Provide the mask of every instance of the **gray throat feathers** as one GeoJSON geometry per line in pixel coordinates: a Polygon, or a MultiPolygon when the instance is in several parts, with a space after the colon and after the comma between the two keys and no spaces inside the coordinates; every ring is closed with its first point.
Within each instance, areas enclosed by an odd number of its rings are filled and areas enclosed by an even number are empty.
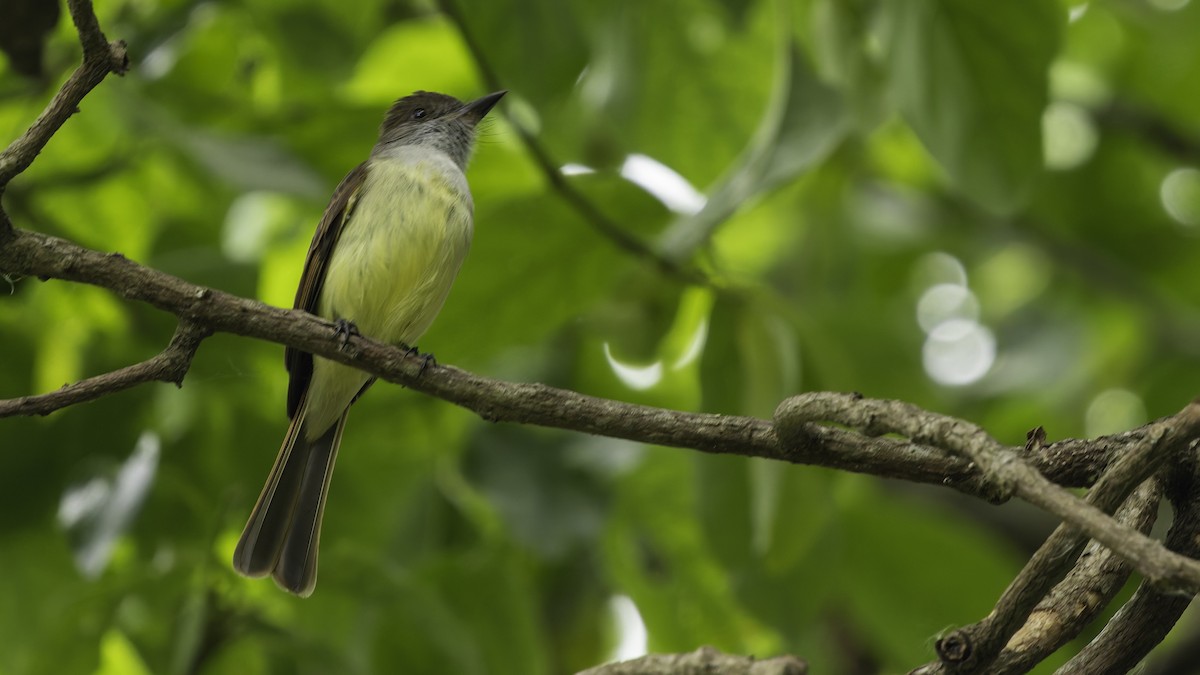
{"type": "Polygon", "coordinates": [[[425,170],[434,171],[447,181],[452,189],[466,200],[468,207],[473,211],[473,202],[469,189],[465,173],[465,165],[440,148],[433,145],[408,143],[401,145],[387,145],[380,143],[373,148],[368,161],[369,165],[378,162],[393,162],[404,165],[415,166],[421,165],[425,170]]]}
{"type": "Polygon", "coordinates": [[[474,140],[474,129],[455,120],[447,125],[439,126],[431,125],[419,128],[415,134],[410,130],[400,139],[394,138],[392,134],[385,132],[371,151],[371,158],[395,158],[400,159],[405,155],[424,152],[442,154],[456,166],[459,172],[464,172],[470,159],[474,140]]]}

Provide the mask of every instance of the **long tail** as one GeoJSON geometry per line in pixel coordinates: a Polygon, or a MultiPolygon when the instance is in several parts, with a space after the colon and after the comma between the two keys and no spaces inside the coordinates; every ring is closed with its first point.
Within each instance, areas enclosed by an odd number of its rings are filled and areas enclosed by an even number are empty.
{"type": "Polygon", "coordinates": [[[316,582],[319,535],[329,484],[346,419],[345,411],[337,423],[318,438],[307,441],[304,422],[307,405],[303,400],[293,419],[269,476],[234,552],[233,566],[241,574],[252,577],[271,575],[282,588],[301,597],[311,595],[316,582]]]}

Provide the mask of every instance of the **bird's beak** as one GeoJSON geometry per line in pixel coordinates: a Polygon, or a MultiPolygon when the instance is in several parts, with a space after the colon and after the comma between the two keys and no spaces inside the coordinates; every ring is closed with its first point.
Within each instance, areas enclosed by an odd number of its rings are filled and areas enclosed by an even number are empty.
{"type": "Polygon", "coordinates": [[[473,123],[479,122],[495,105],[507,92],[507,89],[489,94],[464,105],[460,114],[465,117],[473,123]]]}

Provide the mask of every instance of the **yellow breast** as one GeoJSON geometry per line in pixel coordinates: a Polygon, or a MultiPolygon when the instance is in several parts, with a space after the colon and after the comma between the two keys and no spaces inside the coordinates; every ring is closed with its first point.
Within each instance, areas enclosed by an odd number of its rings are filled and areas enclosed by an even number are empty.
{"type": "Polygon", "coordinates": [[[445,167],[429,161],[411,163],[388,159],[372,160],[364,183],[330,261],[319,305],[323,317],[353,321],[363,334],[382,341],[412,345],[425,332],[442,306],[468,250],[472,233],[472,203],[464,181],[446,173],[445,167]]]}

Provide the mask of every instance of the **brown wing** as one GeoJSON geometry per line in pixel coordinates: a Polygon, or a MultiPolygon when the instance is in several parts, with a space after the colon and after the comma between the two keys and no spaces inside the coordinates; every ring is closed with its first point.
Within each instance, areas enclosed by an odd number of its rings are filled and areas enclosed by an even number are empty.
{"type": "MultiPolygon", "coordinates": [[[[336,188],[317,228],[307,254],[301,279],[295,298],[294,307],[315,314],[326,272],[332,253],[367,175],[367,166],[365,162],[352,169],[336,188]]],[[[312,377],[313,359],[312,354],[288,347],[285,351],[285,364],[290,375],[287,405],[287,412],[290,419],[294,416],[312,377]]]]}

